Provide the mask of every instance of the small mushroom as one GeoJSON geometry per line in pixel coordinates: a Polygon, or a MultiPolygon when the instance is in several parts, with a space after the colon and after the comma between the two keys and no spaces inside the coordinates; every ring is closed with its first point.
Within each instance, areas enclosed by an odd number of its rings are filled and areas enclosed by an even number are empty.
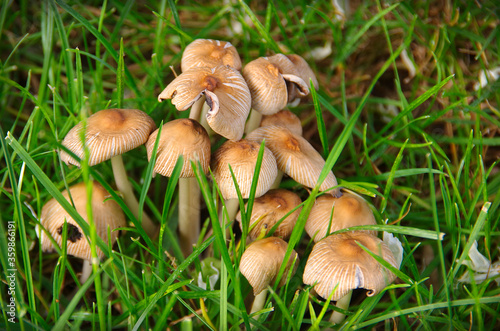
{"type": "MultiPolygon", "coordinates": [[[[252,212],[249,223],[249,231],[248,235],[250,239],[255,240],[263,234],[267,234],[280,220],[281,222],[273,233],[273,237],[280,237],[284,239],[288,238],[292,232],[301,210],[301,207],[298,208],[284,219],[283,218],[296,207],[300,205],[302,201],[298,195],[293,192],[283,189],[274,189],[269,191],[260,197],[256,198],[253,205],[252,212]]],[[[240,224],[242,228],[241,217],[241,213],[237,214],[236,219],[240,224]]]]}
{"type": "MultiPolygon", "coordinates": [[[[88,164],[92,166],[110,159],[112,164],[116,184],[118,189],[123,195],[124,200],[134,215],[139,218],[139,206],[131,185],[127,177],[121,154],[144,144],[147,140],[152,131],[156,129],[155,123],[145,112],[135,109],[118,109],[114,108],[99,111],[90,116],[87,121],[83,143],[81,137],[84,128],[81,122],[71,129],[63,140],[62,144],[80,158],[84,158],[84,142],[89,150],[88,164]]],[[[157,232],[157,227],[144,212],[142,218],[142,225],[147,234],[152,238],[157,232]]],[[[61,149],[60,154],[61,160],[68,164],[81,165],[66,152],[61,149]]]]}
{"type": "MultiPolygon", "coordinates": [[[[218,185],[224,199],[237,199],[238,197],[234,182],[229,168],[229,164],[233,171],[243,198],[249,198],[252,183],[260,147],[259,143],[245,139],[238,141],[227,141],[218,148],[212,156],[211,164],[211,168],[213,172],[214,180],[218,185]]],[[[269,149],[265,147],[255,196],[259,197],[269,190],[277,175],[276,161],[273,155],[269,149]]]]}
{"type": "MultiPolygon", "coordinates": [[[[154,168],[154,172],[170,178],[178,158],[183,155],[183,166],[181,172],[180,177],[194,177],[195,175],[191,165],[191,161],[200,162],[203,173],[208,173],[210,161],[210,153],[211,151],[210,140],[206,131],[197,121],[190,119],[176,119],[163,125],[157,148],[156,162],[154,168]]],[[[155,130],[150,136],[146,144],[148,160],[151,160],[152,154],[159,130],[155,130]]]]}
{"type": "MultiPolygon", "coordinates": [[[[396,277],[392,272],[383,266],[356,243],[360,243],[373,253],[379,256],[396,268],[399,267],[389,247],[381,240],[373,235],[361,232],[353,232],[328,236],[315,244],[306,263],[303,276],[303,282],[308,285],[314,285],[314,289],[322,298],[337,301],[337,306],[347,310],[349,304],[351,291],[358,288],[368,289],[367,295],[372,296],[379,292],[388,284],[392,283],[396,277]]],[[[344,319],[342,314],[333,314],[331,321],[337,323],[344,319]]]]}
{"type": "MultiPolygon", "coordinates": [[[[83,259],[88,262],[84,266],[81,281],[83,282],[88,278],[90,270],[88,267],[92,257],[91,252],[90,244],[79,225],[53,197],[42,208],[40,219],[41,226],[43,226],[61,248],[62,244],[64,223],[66,222],[67,234],[67,254],[83,259]]],[[[105,242],[115,243],[119,234],[115,229],[126,226],[125,216],[122,210],[116,201],[109,199],[110,195],[98,182],[92,182],[92,202],[91,200],[93,220],[96,227],[96,234],[105,242]],[[109,227],[111,237],[107,236],[109,227]]],[[[73,201],[76,211],[81,215],[84,220],[88,222],[87,205],[87,185],[83,182],[72,186],[61,194],[69,201],[73,201]]],[[[37,227],[37,235],[39,236],[42,249],[45,252],[50,252],[55,249],[52,242],[45,231],[37,227]]],[[[104,258],[104,253],[97,247],[97,254],[100,259],[104,258]]]]}
{"type": "MultiPolygon", "coordinates": [[[[267,286],[275,284],[281,266],[284,262],[285,256],[288,246],[286,242],[279,238],[273,237],[270,237],[258,240],[249,245],[241,257],[239,269],[241,273],[248,281],[252,287],[256,297],[251,309],[251,313],[261,310],[265,302],[267,286]]],[[[285,269],[278,286],[283,286],[286,282],[287,276],[292,268],[292,274],[295,273],[298,263],[298,254],[293,250],[286,264],[285,269]]]]}
{"type": "MultiPolygon", "coordinates": [[[[276,158],[278,169],[282,171],[299,183],[307,187],[313,188],[316,184],[322,170],[325,165],[325,161],[317,151],[304,138],[293,133],[285,127],[273,126],[267,126],[256,129],[245,138],[252,141],[261,142],[264,140],[267,147],[271,150],[276,158]]],[[[322,192],[338,185],[336,178],[331,170],[319,188],[322,192]]],[[[329,192],[334,196],[338,197],[342,195],[338,187],[329,192]]]]}
{"type": "MultiPolygon", "coordinates": [[[[295,67],[296,73],[300,78],[302,78],[309,88],[310,80],[312,80],[313,87],[317,90],[319,85],[315,74],[309,65],[301,56],[294,54],[290,54],[285,56],[293,63],[295,67]]],[[[289,97],[290,103],[294,104],[295,103],[300,101],[301,95],[295,91],[291,91],[289,97]],[[294,97],[298,98],[294,100],[294,97]]]]}
{"type": "MultiPolygon", "coordinates": [[[[311,210],[307,221],[305,225],[305,229],[309,236],[316,242],[333,232],[349,227],[363,225],[377,225],[376,221],[372,211],[365,200],[354,194],[345,192],[340,198],[336,198],[330,195],[324,195],[317,198],[314,205],[311,210]]],[[[378,231],[362,231],[376,236],[378,231]]]]}
{"type": "Polygon", "coordinates": [[[309,95],[309,81],[305,81],[300,75],[298,70],[295,64],[286,56],[282,54],[277,54],[267,57],[270,63],[272,63],[276,65],[285,80],[287,87],[287,102],[289,103],[293,102],[297,98],[303,98],[309,95]]]}
{"type": "Polygon", "coordinates": [[[242,64],[236,48],[229,42],[209,39],[196,39],[187,46],[184,50],[181,61],[181,70],[184,72],[195,67],[207,67],[212,68],[220,65],[229,66],[237,70],[241,70],[242,64]]]}
{"type": "Polygon", "coordinates": [[[207,114],[207,121],[212,130],[226,138],[232,140],[239,140],[243,135],[246,120],[249,114],[251,105],[251,97],[248,87],[240,73],[236,70],[227,66],[219,66],[214,68],[202,67],[188,69],[176,78],[162,91],[158,97],[159,102],[169,98],[179,111],[183,111],[188,109],[199,99],[204,95],[206,98],[206,102],[210,108],[207,114]]]}
{"type": "MultiPolygon", "coordinates": [[[[200,193],[197,182],[187,182],[182,180],[191,177],[195,177],[195,172],[191,165],[191,161],[200,162],[201,169],[204,173],[208,173],[211,149],[210,140],[206,131],[197,121],[190,119],[178,119],[169,122],[163,125],[158,144],[156,160],[154,167],[155,172],[167,177],[171,176],[174,168],[179,157],[183,155],[183,166],[180,174],[179,185],[179,218],[178,225],[180,244],[184,255],[187,256],[192,252],[192,245],[196,243],[199,237],[200,231],[200,220],[199,205],[200,193]]],[[[157,138],[159,130],[155,130],[151,135],[146,145],[148,157],[151,161],[153,151],[157,138]]]]}
{"type": "Polygon", "coordinates": [[[288,110],[281,110],[275,114],[269,115],[263,115],[260,123],[260,127],[271,126],[280,126],[285,127],[290,130],[294,134],[302,137],[302,125],[301,121],[297,115],[292,112],[288,110]]]}

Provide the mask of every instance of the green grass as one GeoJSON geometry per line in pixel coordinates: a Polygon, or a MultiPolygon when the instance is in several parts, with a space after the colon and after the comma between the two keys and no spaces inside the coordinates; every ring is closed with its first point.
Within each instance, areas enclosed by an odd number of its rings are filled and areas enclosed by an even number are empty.
{"type": "Polygon", "coordinates": [[[174,77],[171,67],[178,73],[183,48],[197,37],[228,40],[237,48],[244,63],[277,52],[301,54],[311,66],[319,79],[319,89],[307,100],[291,110],[301,118],[305,136],[326,159],[322,180],[332,168],[342,186],[366,195],[379,225],[367,227],[394,233],[403,242],[404,254],[397,281],[372,298],[355,291],[345,322],[333,329],[421,329],[494,330],[500,328],[500,290],[492,277],[482,283],[457,283],[457,279],[470,271],[464,263],[475,240],[479,251],[493,262],[498,261],[500,209],[500,130],[500,81],[492,81],[476,91],[480,71],[500,67],[500,12],[494,1],[476,2],[356,2],[343,23],[336,20],[331,1],[210,2],[203,6],[193,2],[158,1],[140,2],[69,2],[49,0],[34,4],[24,0],[4,1],[0,8],[0,183],[0,283],[1,328],[12,329],[212,329],[299,330],[325,328],[335,306],[315,295],[311,287],[302,284],[302,273],[313,244],[302,229],[319,189],[308,191],[287,177],[280,186],[295,190],[303,200],[303,209],[290,239],[288,255],[295,249],[301,255],[295,275],[282,274],[289,282],[283,287],[271,286],[264,311],[250,317],[247,313],[253,290],[237,267],[245,245],[238,231],[230,231],[228,239],[218,220],[219,192],[211,180],[198,170],[197,177],[203,196],[202,218],[207,235],[189,257],[183,258],[176,235],[178,198],[176,187],[180,168],[171,179],[153,175],[143,146],[123,156],[141,206],[161,225],[160,238],[151,241],[142,230],[129,228],[113,247],[96,237],[95,243],[106,255],[85,284],[79,284],[80,261],[65,254],[65,246],[58,253],[42,253],[35,229],[43,205],[54,196],[91,237],[94,231],[60,194],[72,184],[93,178],[107,188],[133,224],[139,224],[114,188],[113,176],[109,162],[93,167],[71,168],[62,163],[57,152],[65,135],[74,125],[97,110],[114,107],[137,108],[147,112],[158,124],[189,115],[178,111],[168,102],[158,103],[157,96],[174,77]],[[15,272],[16,325],[8,323],[8,239],[9,221],[15,221],[15,272]],[[214,289],[200,289],[197,281],[203,260],[212,255],[220,263],[219,280],[214,289]],[[313,59],[309,54],[329,43],[332,52],[322,59],[313,59]],[[402,60],[406,53],[416,70],[413,78],[402,60]],[[394,108],[395,113],[380,113],[394,108]]]}

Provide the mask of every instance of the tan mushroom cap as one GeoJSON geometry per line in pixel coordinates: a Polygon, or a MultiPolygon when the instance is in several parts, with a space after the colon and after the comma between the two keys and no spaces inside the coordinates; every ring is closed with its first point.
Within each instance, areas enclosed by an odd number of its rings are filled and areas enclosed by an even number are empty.
{"type": "MultiPolygon", "coordinates": [[[[221,192],[224,199],[229,199],[238,198],[236,189],[230,172],[229,165],[231,166],[243,198],[249,198],[252,182],[260,148],[260,144],[243,139],[239,141],[227,141],[218,148],[212,156],[211,163],[211,168],[213,172],[214,180],[217,184],[221,192]]],[[[277,170],[276,161],[273,155],[269,149],[264,146],[264,151],[255,196],[259,197],[269,190],[277,176],[277,170]]]]}
{"type": "Polygon", "coordinates": [[[391,283],[395,280],[396,276],[377,261],[360,247],[357,243],[358,242],[397,268],[397,264],[391,251],[386,244],[376,237],[366,233],[358,232],[354,233],[344,233],[327,237],[316,243],[306,263],[303,276],[303,283],[314,286],[314,290],[326,300],[335,289],[332,299],[334,301],[338,300],[344,296],[350,291],[357,288],[363,288],[368,290],[367,295],[372,296],[381,291],[386,285],[391,283]]]}
{"type": "Polygon", "coordinates": [[[287,100],[288,104],[297,98],[302,98],[309,95],[309,84],[300,75],[294,63],[286,56],[282,54],[275,54],[275,55],[267,57],[268,61],[273,64],[276,65],[286,83],[287,87],[287,100]]]}
{"type": "Polygon", "coordinates": [[[186,47],[183,53],[181,61],[181,68],[182,72],[195,67],[207,67],[212,68],[220,65],[229,66],[237,70],[241,70],[242,66],[241,60],[235,47],[230,42],[208,39],[196,39],[186,47]]]}
{"type": "MultiPolygon", "coordinates": [[[[65,219],[67,223],[67,250],[68,254],[87,260],[91,260],[91,249],[87,240],[84,235],[83,231],[73,218],[69,215],[59,203],[53,198],[44,205],[41,212],[40,220],[41,224],[51,235],[60,247],[62,246],[62,233],[65,219]]],[[[92,212],[97,234],[106,244],[110,240],[112,244],[115,243],[119,233],[113,229],[126,226],[126,221],[124,213],[116,201],[109,199],[110,195],[98,182],[93,182],[92,201],[92,212]],[[108,237],[108,225],[110,229],[111,238],[108,237]]],[[[87,209],[87,199],[86,184],[82,182],[69,188],[76,211],[81,215],[84,220],[88,222],[87,209]]],[[[43,252],[49,252],[54,250],[54,246],[45,231],[38,229],[37,233],[39,236],[43,252]]],[[[66,200],[72,202],[66,189],[62,194],[66,200]]],[[[104,253],[97,247],[97,254],[99,258],[104,258],[104,253]]]]}
{"type": "MultiPolygon", "coordinates": [[[[291,132],[286,127],[272,126],[261,127],[251,132],[246,138],[253,141],[262,142],[265,138],[265,144],[273,153],[276,158],[278,169],[282,171],[299,183],[307,187],[313,188],[316,184],[322,170],[325,165],[325,161],[309,142],[302,137],[291,132]]],[[[320,187],[321,192],[337,185],[337,181],[332,171],[330,171],[320,187]]],[[[342,196],[338,188],[328,192],[335,196],[342,196]]]]}
{"type": "MultiPolygon", "coordinates": [[[[191,165],[191,161],[200,162],[203,173],[208,173],[210,162],[210,155],[211,151],[210,140],[208,134],[201,124],[194,120],[190,119],[176,119],[163,125],[160,138],[159,137],[156,161],[153,171],[167,177],[171,176],[179,156],[183,155],[183,166],[179,177],[194,177],[195,173],[191,165]]],[[[152,154],[159,130],[155,130],[150,136],[146,144],[148,160],[151,160],[152,154]]]]}
{"type": "MultiPolygon", "coordinates": [[[[138,147],[146,142],[151,132],[156,129],[156,125],[149,115],[140,110],[134,109],[115,109],[107,109],[96,112],[87,119],[87,125],[85,135],[85,141],[90,153],[88,164],[92,166],[112,158],[114,156],[122,154],[130,150],[138,147]]],[[[68,132],[62,143],[66,147],[82,160],[84,156],[84,150],[81,138],[81,133],[84,125],[80,122],[68,132]]],[[[79,166],[79,162],[74,159],[67,153],[61,150],[60,155],[62,161],[68,164],[73,164],[79,166]]]]}
{"type": "MultiPolygon", "coordinates": [[[[301,199],[296,193],[283,189],[274,189],[269,191],[260,197],[255,199],[253,206],[249,224],[249,231],[248,235],[252,240],[256,240],[260,236],[263,231],[267,234],[272,227],[279,221],[285,217],[291,211],[302,203],[301,199]]],[[[286,239],[290,236],[302,208],[299,207],[279,224],[273,234],[274,237],[279,237],[286,239]]],[[[242,228],[241,219],[241,211],[236,215],[236,219],[240,224],[242,228]]]]}
{"type": "Polygon", "coordinates": [[[265,115],[270,115],[275,113],[282,109],[286,106],[288,99],[287,86],[285,81],[277,66],[273,64],[267,59],[261,57],[249,62],[243,69],[242,73],[247,83],[251,93],[251,105],[253,109],[265,115]]]}
{"type": "Polygon", "coordinates": [[[260,127],[271,126],[282,126],[287,128],[293,133],[297,135],[302,136],[302,124],[300,118],[292,112],[288,110],[283,110],[271,115],[263,115],[261,120],[260,127]]]}
{"type": "MultiPolygon", "coordinates": [[[[305,229],[309,236],[316,242],[322,239],[330,233],[353,226],[368,225],[377,225],[376,221],[372,211],[365,200],[354,194],[345,192],[340,198],[336,198],[330,195],[324,195],[317,198],[312,208],[307,221],[305,225],[305,229]],[[330,232],[327,233],[330,222],[330,232]]],[[[366,232],[375,236],[377,235],[377,231],[363,231],[361,232],[366,232]]]]}
{"type": "Polygon", "coordinates": [[[302,78],[309,87],[310,78],[312,80],[313,86],[317,89],[319,85],[315,74],[309,65],[305,60],[305,59],[300,56],[296,54],[289,54],[285,56],[294,64],[295,68],[297,71],[298,76],[302,78]]]}
{"type": "Polygon", "coordinates": [[[179,111],[183,111],[188,109],[204,94],[210,109],[207,114],[207,121],[211,128],[217,133],[231,140],[239,140],[243,135],[245,123],[251,108],[251,96],[246,82],[238,71],[228,66],[219,66],[214,68],[203,67],[193,68],[184,72],[176,78],[162,91],[158,97],[159,102],[169,98],[179,111]]]}
{"type": "MultiPolygon", "coordinates": [[[[276,280],[280,267],[284,260],[288,244],[280,238],[272,237],[268,237],[254,242],[246,249],[241,258],[239,269],[253,288],[254,296],[266,289],[268,285],[273,285],[276,280]]],[[[298,254],[293,250],[288,261],[286,268],[280,280],[279,287],[283,286],[286,282],[287,276],[293,263],[293,270],[291,274],[295,273],[298,264],[298,254]],[[294,264],[294,259],[297,259],[294,264]]]]}

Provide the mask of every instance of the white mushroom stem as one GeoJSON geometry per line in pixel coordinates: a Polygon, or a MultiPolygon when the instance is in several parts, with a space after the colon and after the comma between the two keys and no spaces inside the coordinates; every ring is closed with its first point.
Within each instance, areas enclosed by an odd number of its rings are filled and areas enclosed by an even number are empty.
{"type": "Polygon", "coordinates": [[[253,109],[252,109],[250,113],[250,115],[246,123],[245,128],[245,133],[248,134],[260,126],[261,118],[262,120],[262,114],[259,112],[253,109]]]}
{"type": "MultiPolygon", "coordinates": [[[[193,250],[193,245],[196,244],[200,234],[200,189],[195,177],[182,178],[182,176],[179,180],[179,210],[178,229],[181,249],[185,257],[189,256],[193,250]]],[[[194,120],[202,124],[207,130],[206,125],[201,123],[201,117],[202,111],[204,108],[206,97],[203,95],[191,106],[189,118],[194,120]]]]}
{"type": "MultiPolygon", "coordinates": [[[[139,204],[137,199],[133,191],[131,184],[128,179],[123,162],[121,155],[117,155],[111,158],[111,162],[116,184],[118,189],[121,193],[125,202],[135,217],[139,219],[139,204]]],[[[154,238],[158,233],[158,226],[154,224],[147,214],[143,210],[142,217],[142,226],[145,231],[150,238],[154,238]]]]}
{"type": "Polygon", "coordinates": [[[185,257],[189,256],[193,250],[193,244],[196,244],[200,234],[200,190],[196,178],[179,178],[179,224],[178,224],[180,244],[183,253],[185,257]]]}
{"type": "Polygon", "coordinates": [[[262,291],[257,295],[255,297],[251,308],[250,315],[259,311],[262,310],[265,304],[267,298],[267,294],[268,290],[266,289],[265,289],[262,291]]]}
{"type": "Polygon", "coordinates": [[[84,261],[83,259],[82,272],[80,276],[80,282],[81,284],[85,283],[92,273],[92,265],[90,261],[85,259],[84,261]]]}
{"type": "MultiPolygon", "coordinates": [[[[338,300],[337,299],[336,305],[339,309],[340,308],[344,310],[347,310],[350,304],[350,302],[352,294],[352,289],[351,291],[350,291],[343,297],[338,300]]],[[[329,321],[335,324],[341,324],[345,317],[345,314],[342,313],[337,311],[334,311],[329,321]]]]}

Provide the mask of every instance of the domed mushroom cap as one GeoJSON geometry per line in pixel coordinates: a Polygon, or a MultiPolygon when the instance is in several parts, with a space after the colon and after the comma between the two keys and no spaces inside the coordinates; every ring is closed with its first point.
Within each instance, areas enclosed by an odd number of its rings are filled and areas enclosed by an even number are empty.
{"type": "MultiPolygon", "coordinates": [[[[299,183],[307,187],[313,188],[316,184],[320,174],[325,164],[325,162],[319,153],[302,137],[292,133],[286,127],[272,126],[268,126],[259,128],[251,132],[246,138],[253,141],[262,142],[265,138],[265,144],[273,153],[276,158],[278,169],[282,171],[299,183]]],[[[320,187],[321,192],[337,185],[337,180],[332,171],[330,171],[320,187]]],[[[338,188],[329,192],[335,196],[342,196],[338,188]]]]}
{"type": "Polygon", "coordinates": [[[283,110],[271,115],[263,115],[261,120],[260,127],[271,126],[280,126],[285,127],[293,133],[297,135],[302,136],[302,124],[298,116],[288,110],[283,110]]]}
{"type": "MultiPolygon", "coordinates": [[[[280,238],[273,237],[269,237],[254,242],[246,249],[241,258],[240,265],[240,270],[253,288],[254,295],[257,295],[269,285],[274,284],[280,268],[284,260],[288,244],[280,238]]],[[[293,250],[287,263],[286,268],[280,281],[279,286],[283,286],[291,266],[293,265],[293,269],[292,273],[295,273],[298,263],[298,254],[293,250]],[[297,260],[294,264],[293,262],[296,257],[297,260]]]]}
{"type": "Polygon", "coordinates": [[[207,67],[212,68],[220,65],[229,66],[237,70],[241,70],[242,66],[241,60],[235,47],[230,42],[207,39],[196,39],[186,47],[183,53],[181,61],[181,70],[184,72],[191,68],[198,67],[207,67]]]}
{"type": "MultiPolygon", "coordinates": [[[[208,173],[211,149],[209,136],[203,126],[196,121],[191,119],[176,119],[163,125],[158,144],[156,160],[153,171],[167,177],[171,176],[179,156],[183,155],[183,166],[181,172],[180,177],[194,177],[195,173],[191,165],[191,161],[200,161],[203,173],[208,173]]],[[[152,154],[159,130],[155,130],[150,136],[146,144],[148,160],[151,160],[152,154]]]]}
{"type": "Polygon", "coordinates": [[[251,108],[265,115],[272,115],[285,107],[288,99],[287,86],[285,81],[277,66],[273,64],[267,59],[261,57],[249,62],[243,69],[242,73],[251,93],[251,108]]]}
{"type": "MultiPolygon", "coordinates": [[[[312,208],[307,221],[305,225],[305,229],[309,236],[316,242],[322,239],[330,233],[343,229],[354,226],[367,225],[377,225],[376,221],[372,211],[365,200],[354,194],[345,192],[340,198],[336,198],[330,195],[324,195],[317,198],[312,208]],[[330,232],[327,232],[330,225],[330,232]]],[[[362,230],[362,232],[366,232],[375,236],[377,235],[377,231],[368,231],[362,230]]]]}
{"type": "MultiPolygon", "coordinates": [[[[69,215],[59,203],[53,198],[44,205],[41,212],[40,220],[41,224],[52,236],[59,246],[62,246],[62,241],[64,221],[66,220],[67,226],[67,254],[91,261],[91,249],[87,240],[84,235],[83,231],[73,218],[69,215]]],[[[110,240],[113,244],[118,236],[118,232],[113,230],[117,228],[126,226],[125,216],[122,210],[116,201],[109,199],[110,195],[98,182],[93,182],[92,200],[91,202],[94,221],[97,235],[106,243],[110,240]],[[110,229],[111,238],[108,237],[108,225],[110,229]]],[[[69,188],[76,211],[81,215],[84,220],[88,222],[87,209],[87,199],[86,184],[82,182],[69,188]]],[[[43,252],[49,252],[54,250],[54,246],[44,230],[38,229],[37,233],[39,236],[43,252]]],[[[67,189],[62,194],[67,201],[71,201],[67,189]]],[[[97,252],[99,258],[105,257],[103,253],[98,247],[97,252]]]]}
{"type": "Polygon", "coordinates": [[[288,54],[290,55],[286,55],[286,56],[294,65],[297,72],[298,76],[302,78],[309,87],[309,83],[310,79],[312,80],[314,88],[317,89],[319,85],[315,74],[307,62],[301,56],[294,54],[288,54]]]}
{"type": "MultiPolygon", "coordinates": [[[[292,210],[302,203],[300,197],[293,192],[283,189],[274,189],[269,191],[260,197],[255,199],[249,224],[250,231],[248,235],[252,240],[256,240],[263,231],[267,234],[271,228],[288,214],[292,210]]],[[[281,222],[274,232],[273,236],[285,239],[290,236],[300,213],[301,206],[281,222]]],[[[236,215],[236,219],[242,227],[241,220],[241,211],[236,215]]]]}
{"type": "Polygon", "coordinates": [[[238,71],[228,66],[219,66],[214,68],[203,67],[193,68],[184,72],[176,78],[162,91],[158,97],[159,102],[169,98],[179,111],[183,111],[188,109],[204,94],[210,109],[207,114],[207,121],[211,128],[217,133],[231,140],[239,140],[243,135],[245,123],[251,108],[251,96],[246,82],[238,71]]]}
{"type": "Polygon", "coordinates": [[[358,288],[368,289],[367,296],[373,296],[395,280],[396,276],[377,261],[360,247],[357,243],[358,242],[397,268],[395,259],[390,249],[378,237],[365,233],[358,232],[354,233],[344,233],[327,237],[316,243],[306,263],[303,276],[303,283],[313,285],[316,292],[326,300],[335,289],[332,300],[336,301],[344,296],[351,290],[358,288]]]}
{"type": "MultiPolygon", "coordinates": [[[[87,125],[85,135],[85,141],[90,153],[88,164],[92,166],[107,160],[114,156],[122,154],[130,150],[138,147],[146,142],[151,132],[157,128],[154,122],[144,111],[134,109],[107,109],[96,112],[87,119],[87,125]]],[[[68,132],[62,143],[66,147],[81,159],[84,157],[84,150],[81,138],[81,133],[84,125],[80,122],[68,132]]],[[[79,162],[74,159],[67,153],[61,150],[60,155],[62,161],[68,164],[73,164],[79,166],[79,162]]]]}
{"type": "Polygon", "coordinates": [[[288,103],[292,102],[295,98],[301,98],[306,97],[309,93],[308,81],[306,82],[299,74],[299,72],[293,62],[286,56],[282,54],[275,54],[275,55],[267,57],[270,63],[276,65],[286,83],[287,87],[287,101],[288,103]]]}
{"type": "MultiPolygon", "coordinates": [[[[218,148],[212,156],[211,163],[211,168],[213,172],[214,180],[217,184],[221,192],[224,199],[229,199],[238,198],[235,186],[230,172],[229,165],[231,166],[243,198],[249,198],[252,181],[257,162],[259,152],[260,144],[243,139],[239,141],[227,141],[218,148]]],[[[264,151],[255,196],[259,197],[269,190],[277,176],[276,160],[270,150],[264,147],[264,151]]]]}

